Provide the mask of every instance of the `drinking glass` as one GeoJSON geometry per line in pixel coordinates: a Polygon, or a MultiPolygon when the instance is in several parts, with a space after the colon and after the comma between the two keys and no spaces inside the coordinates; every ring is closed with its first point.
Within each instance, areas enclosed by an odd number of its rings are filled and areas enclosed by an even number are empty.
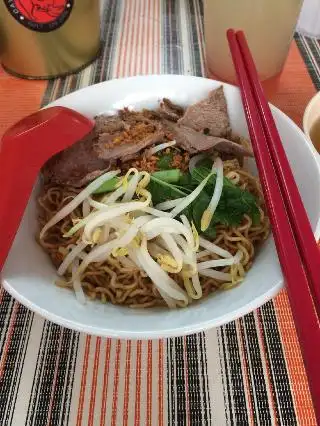
{"type": "Polygon", "coordinates": [[[227,29],[231,28],[244,31],[258,70],[261,81],[278,75],[281,71],[285,62],[297,23],[303,0],[204,0],[204,23],[207,66],[209,73],[220,79],[231,82],[235,82],[235,74],[226,36],[227,29]]]}

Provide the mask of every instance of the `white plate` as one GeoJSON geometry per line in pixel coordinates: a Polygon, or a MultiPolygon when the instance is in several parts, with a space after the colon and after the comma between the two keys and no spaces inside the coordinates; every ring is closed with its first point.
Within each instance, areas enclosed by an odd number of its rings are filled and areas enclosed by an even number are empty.
{"type": "MultiPolygon", "coordinates": [[[[3,272],[3,285],[8,292],[31,310],[56,323],[77,330],[95,335],[125,338],[156,338],[188,334],[227,323],[255,309],[267,301],[279,291],[283,284],[282,277],[272,237],[264,244],[245,280],[240,286],[230,291],[217,293],[206,299],[185,309],[171,311],[158,309],[134,310],[109,304],[105,305],[98,302],[89,302],[84,306],[78,304],[72,292],[64,289],[57,288],[53,283],[56,277],[54,268],[47,256],[35,242],[36,222],[35,190],[24,216],[23,220],[3,272]]],[[[182,76],[163,75],[131,78],[106,82],[83,89],[58,100],[50,105],[63,105],[74,109],[90,117],[106,111],[110,112],[126,106],[137,108],[155,108],[161,98],[166,97],[182,105],[188,105],[206,96],[209,90],[219,86],[219,82],[201,78],[182,76]]],[[[316,236],[319,237],[320,187],[320,171],[316,156],[301,130],[285,115],[273,106],[274,116],[311,222],[316,236]]],[[[247,130],[238,89],[229,85],[224,85],[232,127],[238,133],[247,136],[247,130]]]]}

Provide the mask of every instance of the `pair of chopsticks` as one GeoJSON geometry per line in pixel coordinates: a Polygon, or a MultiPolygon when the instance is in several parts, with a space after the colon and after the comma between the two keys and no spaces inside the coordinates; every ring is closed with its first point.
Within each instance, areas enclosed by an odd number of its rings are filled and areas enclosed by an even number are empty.
{"type": "Polygon", "coordinates": [[[300,343],[318,424],[320,425],[320,253],[287,158],[270,109],[259,80],[257,71],[245,37],[244,32],[230,29],[227,34],[230,49],[237,76],[252,145],[272,228],[279,259],[286,284],[291,307],[300,343]]]}

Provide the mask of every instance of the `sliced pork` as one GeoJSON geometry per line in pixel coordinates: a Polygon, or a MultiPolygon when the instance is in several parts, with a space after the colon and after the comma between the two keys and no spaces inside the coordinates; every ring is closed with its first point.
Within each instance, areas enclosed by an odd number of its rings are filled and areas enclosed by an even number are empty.
{"type": "Polygon", "coordinates": [[[51,158],[45,165],[43,169],[43,176],[46,183],[53,183],[73,186],[74,187],[82,187],[99,176],[110,168],[110,161],[108,160],[99,158],[94,148],[94,141],[96,137],[95,129],[92,133],[82,140],[60,153],[51,158]]]}
{"type": "Polygon", "coordinates": [[[223,85],[217,89],[211,91],[207,98],[189,106],[186,110],[184,115],[178,122],[179,124],[190,128],[196,131],[218,137],[227,137],[231,132],[226,99],[224,94],[223,85]]]}
{"type": "Polygon", "coordinates": [[[231,156],[238,157],[240,162],[244,156],[252,156],[252,152],[242,144],[242,139],[232,135],[227,109],[227,105],[222,86],[210,92],[207,98],[185,109],[164,98],[155,112],[150,110],[134,111],[125,108],[116,115],[112,116],[99,115],[95,119],[95,128],[86,138],[50,159],[42,170],[46,182],[82,187],[103,173],[111,167],[121,166],[122,163],[132,160],[137,160],[144,150],[158,143],[176,139],[176,146],[180,147],[190,154],[207,151],[217,150],[225,156],[231,156]]]}
{"type": "Polygon", "coordinates": [[[133,158],[142,150],[153,144],[163,141],[165,136],[160,122],[156,120],[148,118],[141,112],[135,112],[123,111],[119,114],[124,123],[125,130],[113,132],[100,133],[95,148],[100,158],[111,161],[119,159],[123,162],[133,158]]]}
{"type": "Polygon", "coordinates": [[[162,117],[169,120],[176,122],[182,117],[184,113],[184,109],[180,106],[175,104],[165,97],[160,104],[160,107],[158,111],[161,116],[162,117]]]}
{"type": "Polygon", "coordinates": [[[188,152],[192,154],[199,152],[207,151],[215,149],[216,150],[223,153],[232,154],[237,157],[246,156],[252,156],[252,152],[241,145],[221,137],[209,136],[184,126],[166,121],[165,126],[169,137],[176,140],[176,145],[181,147],[188,152]]]}

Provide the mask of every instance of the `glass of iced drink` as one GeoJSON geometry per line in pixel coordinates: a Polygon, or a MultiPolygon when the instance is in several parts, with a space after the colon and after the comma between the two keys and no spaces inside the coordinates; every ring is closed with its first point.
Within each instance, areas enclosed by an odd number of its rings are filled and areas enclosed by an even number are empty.
{"type": "Polygon", "coordinates": [[[261,80],[266,80],[276,76],[281,72],[287,56],[302,5],[303,0],[204,0],[204,22],[206,49],[206,58],[209,75],[230,82],[235,82],[235,75],[226,37],[226,29],[231,28],[244,31],[254,58],[261,80]]]}

